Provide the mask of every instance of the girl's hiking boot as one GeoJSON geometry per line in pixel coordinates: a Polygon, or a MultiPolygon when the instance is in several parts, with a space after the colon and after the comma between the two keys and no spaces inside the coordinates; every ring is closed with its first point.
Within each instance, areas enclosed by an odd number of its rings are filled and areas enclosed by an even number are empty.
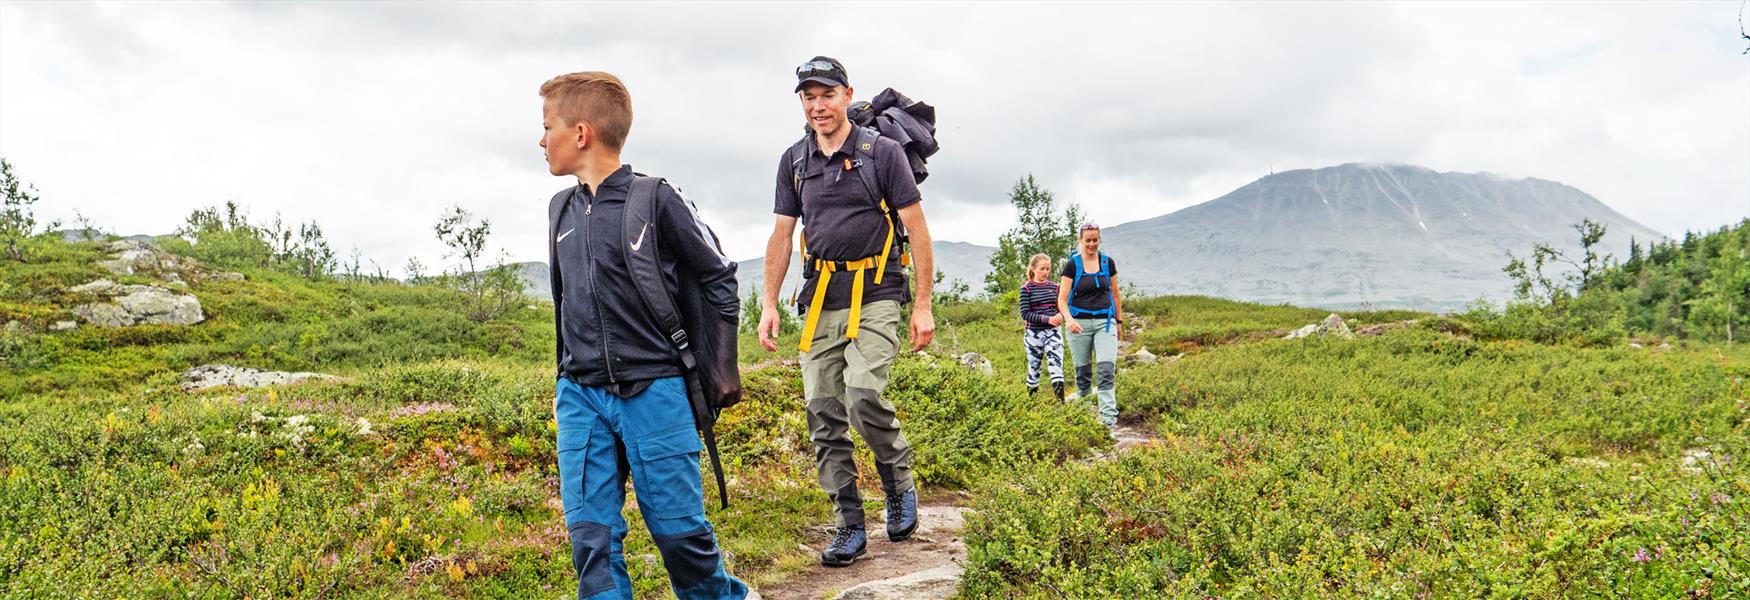
{"type": "Polygon", "coordinates": [[[906,540],[916,529],[918,525],[917,495],[915,486],[896,497],[888,496],[886,527],[889,540],[896,542],[906,540]]]}
{"type": "Polygon", "coordinates": [[[1061,402],[1065,401],[1065,384],[1061,381],[1053,381],[1052,386],[1054,394],[1057,400],[1061,402]]]}
{"type": "Polygon", "coordinates": [[[1038,386],[1028,386],[1028,394],[1029,398],[1034,396],[1038,390],[1038,386]]]}
{"type": "Polygon", "coordinates": [[[821,555],[821,565],[833,567],[847,566],[853,563],[855,559],[865,554],[866,550],[866,533],[864,524],[840,526],[834,538],[827,548],[821,555]]]}

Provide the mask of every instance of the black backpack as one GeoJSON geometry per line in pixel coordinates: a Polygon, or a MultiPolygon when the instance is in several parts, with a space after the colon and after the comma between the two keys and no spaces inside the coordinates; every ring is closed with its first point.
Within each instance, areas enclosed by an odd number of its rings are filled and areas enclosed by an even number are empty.
{"type": "MultiPolygon", "coordinates": [[[[683,284],[679,290],[668,290],[661,273],[661,229],[655,229],[646,244],[636,250],[623,243],[625,261],[637,289],[661,330],[675,347],[683,363],[693,417],[707,449],[724,509],[728,507],[728,495],[714,432],[714,425],[721,411],[740,402],[742,394],[739,370],[735,320],[725,321],[701,294],[693,293],[683,284]]],[[[635,174],[622,216],[624,235],[629,239],[640,234],[635,230],[656,219],[658,191],[665,182],[660,178],[635,174]]],[[[684,265],[679,265],[679,281],[684,282],[692,280],[684,265]]],[[[719,243],[716,234],[700,223],[715,245],[719,243]]]]}

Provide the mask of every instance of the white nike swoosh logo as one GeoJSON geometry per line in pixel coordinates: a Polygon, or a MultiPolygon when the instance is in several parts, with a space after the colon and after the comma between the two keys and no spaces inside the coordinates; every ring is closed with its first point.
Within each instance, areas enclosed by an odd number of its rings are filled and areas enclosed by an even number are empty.
{"type": "Polygon", "coordinates": [[[648,222],[641,229],[637,239],[630,243],[631,249],[636,252],[640,249],[644,235],[648,228],[648,222]]]}
{"type": "Polygon", "coordinates": [[[561,234],[556,238],[555,243],[561,242],[568,236],[575,231],[575,227],[561,234]]]}

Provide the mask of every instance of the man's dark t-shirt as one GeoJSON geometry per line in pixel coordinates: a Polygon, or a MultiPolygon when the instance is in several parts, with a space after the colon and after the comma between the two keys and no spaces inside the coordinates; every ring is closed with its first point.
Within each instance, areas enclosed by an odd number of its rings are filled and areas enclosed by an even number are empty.
{"type": "MultiPolygon", "coordinates": [[[[776,177],[775,214],[801,218],[803,247],[817,259],[839,261],[859,260],[880,255],[889,227],[878,203],[884,197],[896,220],[898,210],[922,200],[901,145],[893,140],[855,130],[845,144],[831,156],[824,156],[811,137],[803,160],[800,195],[795,188],[796,167],[790,163],[787,151],[780,159],[776,177]],[[846,168],[847,162],[855,163],[858,143],[872,143],[868,152],[874,162],[852,168],[874,168],[879,190],[867,190],[859,173],[846,168]]],[[[863,271],[864,281],[863,304],[884,300],[910,301],[909,288],[901,266],[897,236],[880,285],[874,285],[875,269],[863,271]]],[[[822,310],[849,309],[854,274],[837,272],[832,275],[822,310]]],[[[807,310],[820,275],[805,279],[796,299],[800,310],[807,310]]]]}
{"type": "MultiPolygon", "coordinates": [[[[1084,272],[1072,291],[1069,301],[1073,318],[1086,318],[1090,316],[1084,311],[1098,311],[1112,307],[1110,278],[1095,277],[1095,273],[1086,272],[1090,269],[1097,272],[1099,268],[1095,262],[1089,261],[1084,266],[1084,272]]],[[[1076,280],[1076,262],[1073,254],[1065,263],[1060,276],[1076,280]]],[[[1107,256],[1106,260],[1108,276],[1115,276],[1118,270],[1114,259],[1107,256]]]]}

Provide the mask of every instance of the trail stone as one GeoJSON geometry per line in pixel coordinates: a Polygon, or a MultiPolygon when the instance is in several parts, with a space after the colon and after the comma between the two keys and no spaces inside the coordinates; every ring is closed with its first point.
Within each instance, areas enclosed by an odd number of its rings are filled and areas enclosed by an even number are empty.
{"type": "Polygon", "coordinates": [[[1308,337],[1318,330],[1318,324],[1310,324],[1287,334],[1283,339],[1298,339],[1308,337]]]}
{"type": "Polygon", "coordinates": [[[835,600],[924,600],[945,599],[953,597],[957,592],[963,568],[956,564],[950,564],[894,578],[863,583],[847,589],[835,596],[835,600]]]}
{"type": "Polygon", "coordinates": [[[79,324],[75,321],[57,321],[49,328],[53,331],[68,331],[76,329],[79,324]]]}
{"type": "Polygon", "coordinates": [[[1129,356],[1134,360],[1138,362],[1153,362],[1157,360],[1157,356],[1147,350],[1146,346],[1139,346],[1138,350],[1129,356]]]}
{"type": "Polygon", "coordinates": [[[251,368],[220,364],[208,364],[192,368],[181,373],[182,389],[189,391],[225,386],[249,388],[292,383],[308,380],[338,380],[342,378],[331,375],[309,372],[294,372],[264,371],[251,368]]]}

